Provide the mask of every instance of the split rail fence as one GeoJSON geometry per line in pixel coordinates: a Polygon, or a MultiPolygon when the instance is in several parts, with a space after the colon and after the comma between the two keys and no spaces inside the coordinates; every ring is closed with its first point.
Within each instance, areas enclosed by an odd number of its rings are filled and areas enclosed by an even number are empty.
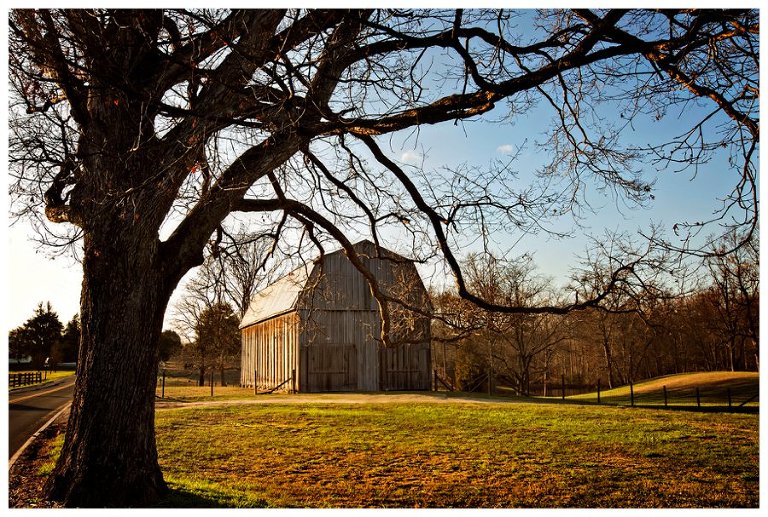
{"type": "Polygon", "coordinates": [[[43,380],[42,372],[29,372],[13,373],[9,373],[9,387],[12,388],[29,385],[41,383],[43,380]]]}

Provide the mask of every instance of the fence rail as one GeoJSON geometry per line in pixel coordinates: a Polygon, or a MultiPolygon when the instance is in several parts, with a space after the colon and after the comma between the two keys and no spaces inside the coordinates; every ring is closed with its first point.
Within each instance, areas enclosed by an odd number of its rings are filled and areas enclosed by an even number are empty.
{"type": "Polygon", "coordinates": [[[234,397],[244,397],[253,392],[252,388],[245,388],[240,385],[240,369],[229,367],[225,371],[224,384],[221,378],[221,371],[210,368],[206,369],[204,376],[201,376],[199,370],[185,369],[159,369],[156,379],[156,395],[157,399],[196,398],[217,396],[234,397]]]}
{"type": "Polygon", "coordinates": [[[40,383],[43,381],[42,374],[40,371],[36,372],[9,373],[9,387],[13,388],[28,385],[40,383]]]}
{"type": "MultiPolygon", "coordinates": [[[[665,385],[659,389],[649,390],[638,390],[630,384],[628,392],[617,394],[610,391],[602,393],[598,384],[593,401],[599,404],[641,406],[676,407],[721,408],[731,411],[740,411],[747,407],[753,408],[759,406],[759,389],[755,386],[747,386],[725,387],[720,386],[708,387],[669,388],[665,385]]],[[[579,400],[590,400],[581,396],[579,400]]]]}

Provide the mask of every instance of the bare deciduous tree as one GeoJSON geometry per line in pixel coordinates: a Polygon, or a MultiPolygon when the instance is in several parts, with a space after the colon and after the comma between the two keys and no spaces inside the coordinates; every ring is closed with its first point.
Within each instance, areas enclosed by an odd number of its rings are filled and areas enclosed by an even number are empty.
{"type": "MultiPolygon", "coordinates": [[[[588,176],[639,203],[651,196],[651,187],[639,176],[639,162],[649,155],[668,165],[705,161],[723,145],[736,161],[735,192],[722,211],[728,217],[742,207],[748,229],[756,219],[755,164],[758,138],[758,14],[748,10],[589,10],[525,12],[474,10],[78,10],[17,10],[10,13],[10,149],[15,213],[44,225],[61,222],[66,243],[82,242],[81,348],[75,396],[63,449],[48,485],[48,496],[73,506],[148,505],[167,489],[157,462],[154,432],[154,390],[159,338],[167,302],[183,275],[201,263],[207,242],[237,212],[251,212],[250,227],[282,239],[297,231],[318,247],[332,238],[342,244],[353,263],[366,274],[347,236],[364,228],[377,245],[390,230],[405,232],[422,258],[439,252],[455,278],[458,294],[485,309],[511,313],[560,313],[598,305],[632,270],[632,262],[619,266],[596,296],[561,306],[510,306],[491,303],[469,289],[459,262],[461,236],[471,232],[484,238],[500,227],[520,234],[540,226],[552,209],[565,213],[578,207],[588,176]],[[479,176],[460,168],[437,175],[406,170],[383,149],[386,136],[426,124],[460,123],[493,112],[502,123],[539,102],[552,108],[556,120],[542,145],[552,157],[537,188],[518,187],[513,169],[495,166],[479,176]],[[709,108],[678,138],[641,147],[621,139],[634,120],[660,118],[695,103],[709,108]]],[[[371,275],[366,275],[383,312],[387,302],[371,275]]],[[[385,318],[381,338],[387,344],[389,327],[385,318]]]]}
{"type": "Polygon", "coordinates": [[[727,347],[728,366],[730,370],[744,370],[753,359],[747,352],[748,347],[755,351],[754,363],[756,367],[759,338],[759,244],[756,237],[746,238],[736,233],[732,233],[717,244],[713,252],[705,261],[709,272],[708,279],[712,284],[711,301],[716,314],[722,342],[727,347]],[[725,249],[736,249],[733,253],[725,254],[725,249]],[[742,241],[746,245],[738,246],[742,241]]]}

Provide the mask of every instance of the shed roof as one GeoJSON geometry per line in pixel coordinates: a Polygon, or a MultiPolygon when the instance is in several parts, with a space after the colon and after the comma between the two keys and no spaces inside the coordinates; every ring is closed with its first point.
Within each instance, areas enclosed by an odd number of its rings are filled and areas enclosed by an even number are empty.
{"type": "Polygon", "coordinates": [[[258,322],[289,312],[295,308],[298,298],[306,283],[314,264],[305,264],[281,278],[255,295],[242,320],[239,327],[241,329],[258,322]]]}

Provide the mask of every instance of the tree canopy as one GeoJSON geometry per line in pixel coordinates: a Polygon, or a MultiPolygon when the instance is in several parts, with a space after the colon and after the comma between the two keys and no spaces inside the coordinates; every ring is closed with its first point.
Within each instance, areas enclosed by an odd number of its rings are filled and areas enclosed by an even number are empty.
{"type": "MultiPolygon", "coordinates": [[[[553,212],[571,212],[589,174],[635,201],[649,198],[652,186],[639,174],[643,160],[680,168],[704,163],[723,147],[732,157],[734,191],[714,218],[726,226],[753,225],[756,220],[755,157],[758,141],[757,16],[754,10],[614,10],[592,11],[382,10],[168,11],[15,11],[11,20],[11,77],[15,88],[12,148],[19,212],[37,216],[42,199],[48,221],[73,223],[75,234],[102,220],[102,212],[155,229],[172,218],[175,231],[159,244],[169,273],[175,280],[202,260],[200,252],[232,212],[264,213],[261,237],[278,240],[292,222],[318,245],[329,235],[343,243],[347,228],[370,232],[376,241],[392,226],[412,236],[422,258],[436,248],[452,270],[462,295],[482,304],[484,300],[467,288],[458,258],[465,233],[484,235],[500,228],[513,232],[553,212]],[[406,170],[387,155],[381,137],[419,125],[474,120],[491,111],[504,123],[537,104],[548,105],[555,118],[542,143],[552,158],[538,173],[571,178],[565,192],[517,188],[513,170],[453,171],[447,180],[406,170]],[[701,112],[684,134],[667,142],[644,146],[622,139],[634,120],[671,117],[692,106],[701,112]],[[98,157],[126,165],[113,172],[88,161],[98,157]],[[104,127],[122,136],[104,148],[104,127]],[[604,120],[606,108],[619,115],[619,120],[604,120]]],[[[685,234],[675,243],[655,236],[661,242],[676,248],[689,246],[683,221],[675,230],[685,234]]],[[[706,221],[690,221],[688,230],[699,232],[706,221]]],[[[621,264],[616,270],[626,272],[633,264],[621,264]]]]}

